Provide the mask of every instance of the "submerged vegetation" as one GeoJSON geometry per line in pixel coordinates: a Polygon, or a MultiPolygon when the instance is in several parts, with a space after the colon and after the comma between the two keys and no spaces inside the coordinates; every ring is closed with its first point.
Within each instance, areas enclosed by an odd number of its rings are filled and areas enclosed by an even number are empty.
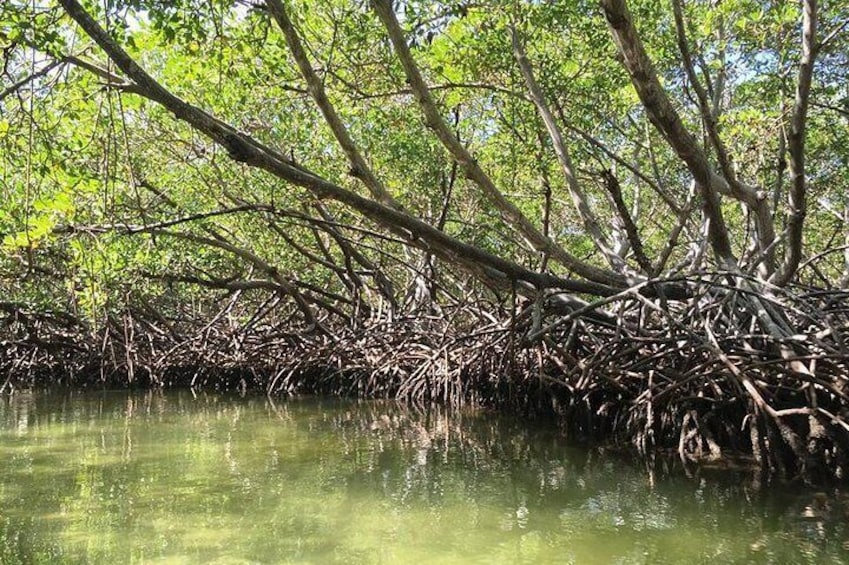
{"type": "Polygon", "coordinates": [[[574,437],[631,444],[647,455],[673,449],[686,461],[748,453],[771,476],[844,479],[849,469],[849,305],[849,53],[846,3],[731,0],[520,2],[203,0],[9,1],[0,6],[0,199],[0,340],[0,392],[55,385],[141,384],[265,389],[269,394],[309,391],[489,404],[557,415],[574,437]]]}

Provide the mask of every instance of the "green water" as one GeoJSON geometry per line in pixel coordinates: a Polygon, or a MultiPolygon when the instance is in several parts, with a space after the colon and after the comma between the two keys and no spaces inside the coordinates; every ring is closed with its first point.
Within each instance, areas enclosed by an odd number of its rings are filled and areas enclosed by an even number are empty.
{"type": "Polygon", "coordinates": [[[651,477],[643,468],[597,452],[569,448],[555,433],[483,413],[403,409],[389,403],[298,400],[272,402],[267,399],[193,395],[186,393],[103,393],[67,396],[20,395],[0,400],[0,563],[440,563],[849,563],[847,516],[841,494],[761,487],[746,473],[688,477],[682,473],[651,477]]]}

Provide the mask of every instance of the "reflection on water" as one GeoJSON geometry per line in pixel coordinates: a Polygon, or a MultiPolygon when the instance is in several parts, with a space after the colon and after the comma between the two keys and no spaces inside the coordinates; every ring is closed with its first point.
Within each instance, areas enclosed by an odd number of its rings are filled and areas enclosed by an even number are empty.
{"type": "Polygon", "coordinates": [[[802,492],[798,489],[761,489],[743,474],[710,479],[677,475],[651,481],[640,468],[595,452],[565,447],[555,434],[485,414],[403,409],[388,403],[305,400],[280,401],[171,393],[111,393],[66,396],[22,395],[0,400],[0,563],[670,563],[729,562],[752,563],[840,563],[849,560],[846,502],[839,493],[802,492]]]}

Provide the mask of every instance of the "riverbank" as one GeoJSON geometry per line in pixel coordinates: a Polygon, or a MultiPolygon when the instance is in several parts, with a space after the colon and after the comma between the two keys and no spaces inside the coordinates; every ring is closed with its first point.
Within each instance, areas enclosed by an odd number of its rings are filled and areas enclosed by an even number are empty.
{"type": "Polygon", "coordinates": [[[1,392],[30,388],[75,387],[191,388],[230,391],[256,391],[271,395],[313,394],[396,399],[412,402],[436,402],[451,406],[474,404],[539,418],[554,418],[569,437],[585,443],[624,446],[650,459],[660,453],[675,453],[682,462],[720,462],[741,454],[760,467],[765,478],[814,482],[845,481],[849,456],[847,376],[845,292],[814,292],[770,299],[791,326],[807,332],[779,337],[753,331],[759,313],[732,302],[748,295],[728,292],[705,299],[708,292],[729,290],[720,283],[692,290],[688,301],[671,302],[635,291],[582,312],[558,313],[549,305],[527,303],[510,312],[493,309],[484,315],[467,305],[428,315],[369,320],[354,327],[302,327],[229,314],[191,320],[168,321],[128,310],[95,327],[67,313],[29,311],[21,305],[4,304],[1,392]]]}

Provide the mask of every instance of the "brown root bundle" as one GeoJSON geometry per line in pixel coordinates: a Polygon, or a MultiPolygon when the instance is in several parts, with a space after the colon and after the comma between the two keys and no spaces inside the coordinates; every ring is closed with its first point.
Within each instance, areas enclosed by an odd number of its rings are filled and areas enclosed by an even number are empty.
{"type": "Polygon", "coordinates": [[[797,288],[782,291],[723,273],[638,286],[570,312],[558,311],[556,294],[519,304],[513,310],[469,304],[440,309],[438,313],[397,318],[375,317],[331,332],[305,331],[286,317],[234,316],[233,302],[211,319],[185,319],[169,322],[130,308],[95,329],[67,314],[30,312],[19,305],[3,304],[2,391],[61,384],[111,386],[183,386],[264,391],[271,395],[313,393],[395,398],[452,405],[474,403],[558,416],[571,437],[597,442],[631,444],[647,456],[662,450],[675,451],[685,461],[717,459],[733,454],[750,454],[766,472],[786,477],[844,477],[849,453],[847,338],[849,315],[845,292],[797,288]],[[673,283],[687,290],[671,301],[663,290],[673,283]]]}

